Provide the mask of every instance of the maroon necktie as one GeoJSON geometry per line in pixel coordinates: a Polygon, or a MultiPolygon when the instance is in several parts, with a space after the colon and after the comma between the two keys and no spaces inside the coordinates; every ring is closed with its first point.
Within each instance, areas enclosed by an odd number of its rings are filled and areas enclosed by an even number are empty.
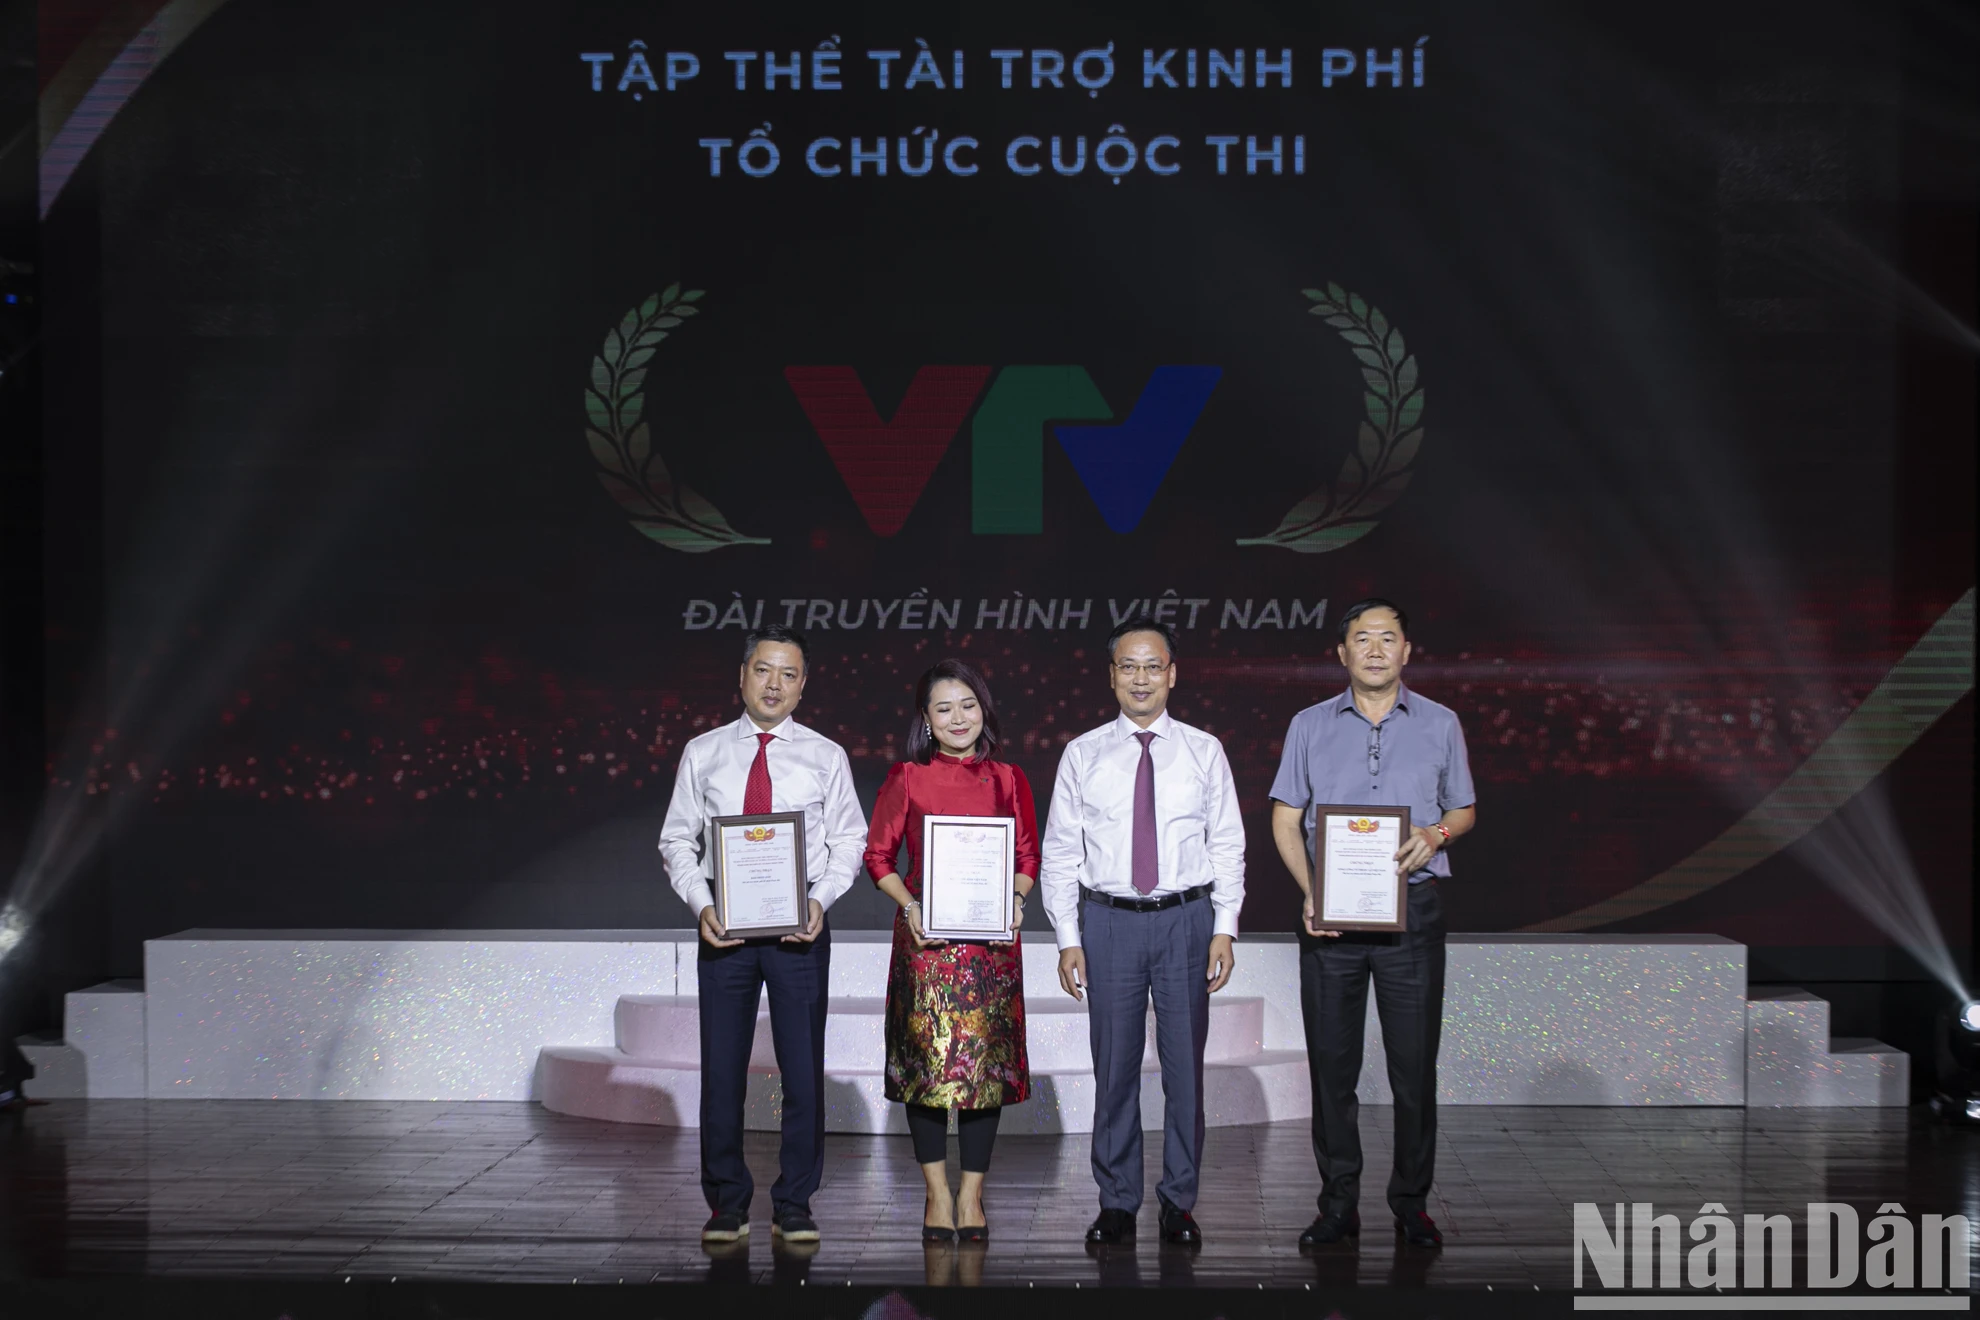
{"type": "Polygon", "coordinates": [[[1155,815],[1154,768],[1150,743],[1156,735],[1150,730],[1133,735],[1141,743],[1141,754],[1136,774],[1133,805],[1131,856],[1131,881],[1136,891],[1144,895],[1152,893],[1157,886],[1159,877],[1158,843],[1155,815]]]}
{"type": "Polygon", "coordinates": [[[759,747],[749,771],[744,794],[743,813],[751,815],[767,813],[772,810],[771,780],[767,760],[767,749],[775,734],[760,731],[757,736],[759,747]]]}

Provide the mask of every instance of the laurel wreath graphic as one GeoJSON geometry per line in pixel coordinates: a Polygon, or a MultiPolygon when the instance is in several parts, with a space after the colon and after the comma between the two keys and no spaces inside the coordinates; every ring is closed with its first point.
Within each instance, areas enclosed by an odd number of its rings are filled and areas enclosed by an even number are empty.
{"type": "Polygon", "coordinates": [[[692,305],[704,296],[704,290],[683,291],[677,283],[628,311],[617,327],[607,333],[601,354],[594,359],[585,401],[589,424],[586,435],[603,484],[642,534],[666,547],[689,553],[702,553],[730,546],[770,544],[768,539],[740,535],[707,499],[683,483],[676,483],[652,443],[648,423],[643,419],[646,367],[660,343],[698,309],[692,305]]]}
{"type": "Polygon", "coordinates": [[[1294,505],[1271,534],[1236,541],[1239,546],[1275,546],[1307,554],[1325,553],[1346,546],[1374,529],[1377,516],[1399,497],[1410,481],[1410,469],[1424,436],[1420,423],[1425,395],[1417,385],[1418,363],[1407,351],[1400,331],[1390,326],[1380,311],[1332,282],[1324,290],[1308,289],[1301,291],[1314,305],[1308,310],[1333,326],[1363,364],[1365,419],[1360,425],[1356,449],[1348,457],[1338,477],[1294,505]]]}

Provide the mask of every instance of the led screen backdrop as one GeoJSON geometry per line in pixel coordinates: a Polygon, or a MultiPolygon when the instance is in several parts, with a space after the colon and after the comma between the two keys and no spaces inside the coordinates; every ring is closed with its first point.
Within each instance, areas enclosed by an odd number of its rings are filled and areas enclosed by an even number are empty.
{"type": "MultiPolygon", "coordinates": [[[[57,599],[54,643],[77,682],[73,718],[104,733],[53,767],[110,821],[119,944],[189,925],[608,927],[685,924],[652,847],[682,742],[734,713],[741,632],[761,620],[805,627],[816,661],[801,717],[844,744],[868,798],[906,736],[913,678],[939,656],[965,655],[991,675],[1014,757],[1046,798],[1060,745],[1110,715],[1099,644],[1116,617],[1152,608],[1181,630],[1179,713],[1225,740],[1249,811],[1252,929],[1290,929],[1297,909],[1266,832],[1267,789],[1289,717],[1341,688],[1330,631],[1345,603],[1382,593],[1412,612],[1411,684],[1463,717],[1481,802],[1447,897],[1454,929],[1710,929],[1766,946],[1882,939],[1782,846],[1869,782],[1904,822],[1962,820],[1970,792],[1971,571],[1905,575],[1905,466],[1931,459],[1902,421],[1899,314],[1804,254],[1889,243],[1902,84],[1885,19],[1845,6],[1820,23],[1767,10],[1592,16],[1578,6],[1007,6],[946,10],[800,6],[267,4],[181,5],[162,57],[43,167],[51,275],[93,290],[96,325],[50,350],[95,396],[59,399],[103,522],[103,591],[57,599]],[[1965,680],[1917,689],[1915,674],[1965,649],[1965,680]]],[[[1920,842],[1941,920],[1964,932],[1971,822],[1920,842]]],[[[862,886],[840,924],[880,924],[884,909],[862,886]]]]}

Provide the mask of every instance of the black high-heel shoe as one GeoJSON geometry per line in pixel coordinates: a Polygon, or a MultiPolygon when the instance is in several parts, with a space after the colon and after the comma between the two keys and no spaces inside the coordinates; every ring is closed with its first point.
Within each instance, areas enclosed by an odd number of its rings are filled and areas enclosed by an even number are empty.
{"type": "MultiPolygon", "coordinates": [[[[985,1214],[985,1223],[979,1225],[964,1227],[959,1225],[956,1231],[958,1240],[965,1243],[979,1244],[987,1242],[988,1236],[987,1214],[985,1214]]],[[[959,1210],[956,1217],[960,1222],[960,1215],[959,1210]]]]}
{"type": "Polygon", "coordinates": [[[957,1230],[951,1227],[940,1227],[927,1224],[924,1217],[924,1223],[922,1227],[922,1239],[925,1244],[946,1244],[953,1243],[957,1237],[957,1230]]]}

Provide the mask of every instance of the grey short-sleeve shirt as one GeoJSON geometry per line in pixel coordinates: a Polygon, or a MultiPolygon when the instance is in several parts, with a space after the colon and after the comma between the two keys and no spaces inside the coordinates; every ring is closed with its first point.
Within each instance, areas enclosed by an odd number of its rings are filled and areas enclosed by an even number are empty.
{"type": "MultiPolygon", "coordinates": [[[[1409,807],[1414,826],[1427,826],[1439,820],[1445,811],[1475,805],[1475,793],[1463,734],[1455,712],[1403,686],[1393,707],[1376,726],[1358,710],[1349,691],[1297,713],[1288,728],[1280,765],[1269,795],[1276,801],[1306,810],[1304,825],[1309,840],[1314,824],[1313,806],[1321,803],[1409,807]]],[[[1410,882],[1451,874],[1448,853],[1440,849],[1426,867],[1410,875],[1410,882]]]]}

